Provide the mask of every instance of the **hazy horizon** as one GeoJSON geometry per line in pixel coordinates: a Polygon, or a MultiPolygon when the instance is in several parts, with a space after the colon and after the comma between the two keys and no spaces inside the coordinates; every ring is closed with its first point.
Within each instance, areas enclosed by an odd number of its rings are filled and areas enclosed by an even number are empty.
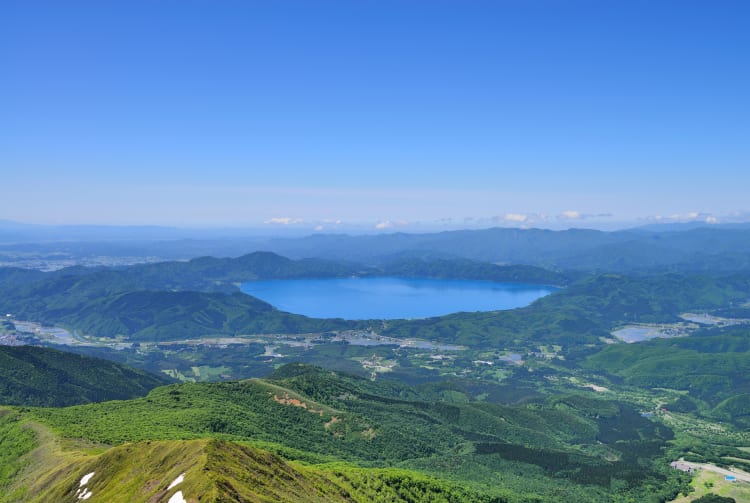
{"type": "Polygon", "coordinates": [[[314,222],[291,223],[286,225],[199,225],[79,223],[50,224],[46,223],[31,223],[0,219],[0,232],[10,233],[17,232],[19,236],[29,238],[33,242],[39,240],[39,233],[53,232],[52,241],[60,240],[60,236],[67,236],[74,241],[88,241],[96,238],[105,240],[120,235],[125,236],[129,239],[200,239],[223,238],[297,238],[316,235],[365,235],[403,233],[408,234],[417,234],[467,230],[476,231],[499,229],[565,231],[570,230],[589,230],[613,232],[643,229],[658,231],[685,230],[702,227],[729,228],[750,228],[750,221],[736,219],[706,222],[705,219],[656,221],[650,220],[639,220],[631,222],[581,222],[577,225],[568,225],[558,221],[537,222],[533,225],[517,225],[495,222],[490,219],[448,222],[412,222],[408,224],[388,226],[375,225],[371,222],[346,222],[327,229],[316,228],[314,222]],[[154,232],[164,232],[168,234],[150,235],[154,232]]]}

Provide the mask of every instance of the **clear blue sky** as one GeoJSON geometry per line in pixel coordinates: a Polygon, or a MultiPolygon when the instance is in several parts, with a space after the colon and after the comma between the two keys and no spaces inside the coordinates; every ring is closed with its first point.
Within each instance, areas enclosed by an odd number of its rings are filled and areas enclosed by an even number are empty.
{"type": "Polygon", "coordinates": [[[298,225],[333,230],[338,220],[389,229],[446,219],[456,222],[510,225],[588,226],[656,217],[742,219],[750,209],[750,1],[561,0],[352,1],[59,1],[7,0],[0,3],[0,218],[26,222],[207,225],[269,225],[301,221],[298,225]]]}

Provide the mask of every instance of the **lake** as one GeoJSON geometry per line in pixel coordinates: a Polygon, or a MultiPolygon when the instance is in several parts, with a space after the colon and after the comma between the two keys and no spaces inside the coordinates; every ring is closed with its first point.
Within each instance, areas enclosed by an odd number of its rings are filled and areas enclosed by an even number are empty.
{"type": "Polygon", "coordinates": [[[500,283],[470,280],[421,279],[391,277],[369,277],[365,278],[341,278],[257,281],[242,283],[241,290],[245,293],[259,298],[284,311],[320,318],[377,319],[423,318],[461,312],[504,310],[526,306],[535,300],[557,290],[553,287],[540,285],[500,283]]]}

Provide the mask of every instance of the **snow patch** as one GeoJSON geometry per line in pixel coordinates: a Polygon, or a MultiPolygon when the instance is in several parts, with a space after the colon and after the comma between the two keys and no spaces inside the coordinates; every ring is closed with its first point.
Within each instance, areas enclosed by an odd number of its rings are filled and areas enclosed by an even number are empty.
{"type": "Polygon", "coordinates": [[[95,472],[91,472],[82,477],[79,484],[79,488],[75,494],[78,500],[85,500],[89,499],[92,495],[92,493],[86,486],[93,476],[94,476],[95,472]]]}
{"type": "Polygon", "coordinates": [[[187,503],[183,496],[182,491],[179,491],[173,495],[168,501],[168,503],[187,503]]]}
{"type": "Polygon", "coordinates": [[[184,481],[185,473],[183,473],[177,477],[168,487],[167,490],[169,490],[184,481]]]}
{"type": "Polygon", "coordinates": [[[91,472],[82,477],[79,484],[79,487],[81,487],[87,484],[93,476],[94,476],[95,472],[91,472]]]}

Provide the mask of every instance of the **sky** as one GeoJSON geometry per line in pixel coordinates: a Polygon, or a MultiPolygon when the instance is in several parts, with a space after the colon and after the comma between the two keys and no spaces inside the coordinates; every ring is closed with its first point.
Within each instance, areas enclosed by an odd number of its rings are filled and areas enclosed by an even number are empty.
{"type": "Polygon", "coordinates": [[[539,0],[268,1],[178,0],[66,1],[4,0],[0,8],[0,219],[31,223],[264,227],[296,227],[322,233],[356,227],[377,232],[494,225],[532,227],[615,227],[639,223],[700,220],[708,223],[750,220],[750,3],[745,1],[539,0]]]}

